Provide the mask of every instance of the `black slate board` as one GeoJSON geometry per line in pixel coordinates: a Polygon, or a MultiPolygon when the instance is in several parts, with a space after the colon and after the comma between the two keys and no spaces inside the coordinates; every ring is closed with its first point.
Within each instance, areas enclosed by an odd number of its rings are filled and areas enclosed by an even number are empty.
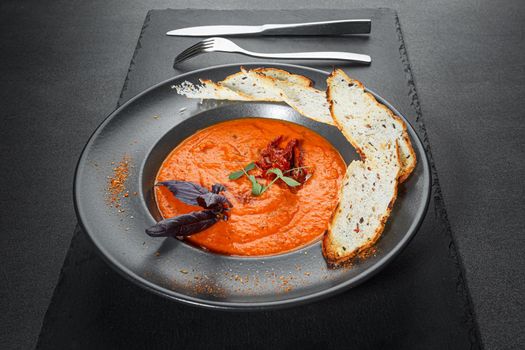
{"type": "MultiPolygon", "coordinates": [[[[50,306],[46,315],[37,347],[41,349],[74,348],[233,348],[243,347],[266,348],[318,348],[323,347],[445,349],[481,348],[480,339],[443,203],[433,163],[433,198],[427,215],[418,235],[398,258],[374,278],[362,285],[337,296],[309,305],[274,311],[238,313],[205,310],[180,304],[152,294],[128,282],[104,263],[84,233],[77,228],[50,306]]],[[[216,64],[251,61],[245,57],[221,54],[202,56],[185,64],[176,71],[172,69],[173,56],[197,40],[189,38],[172,38],[162,35],[168,30],[192,25],[245,23],[292,22],[367,17],[372,18],[373,28],[370,38],[335,37],[327,38],[244,38],[235,40],[242,46],[263,51],[328,50],[344,50],[370,54],[374,61],[370,67],[344,66],[345,70],[393,103],[414,125],[431,155],[399,22],[396,13],[387,9],[373,10],[227,11],[193,10],[173,10],[149,11],[121,95],[120,104],[149,86],[179,73],[216,64]]],[[[329,70],[332,66],[317,62],[316,67],[329,70]]]]}

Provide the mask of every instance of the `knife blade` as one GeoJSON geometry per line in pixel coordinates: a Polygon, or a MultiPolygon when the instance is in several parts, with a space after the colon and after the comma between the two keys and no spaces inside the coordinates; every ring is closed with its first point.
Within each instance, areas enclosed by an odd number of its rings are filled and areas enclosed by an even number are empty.
{"type": "Polygon", "coordinates": [[[256,26],[234,25],[217,25],[190,27],[169,31],[165,35],[174,36],[190,36],[194,37],[207,36],[267,36],[290,35],[297,35],[301,36],[316,35],[322,36],[327,35],[360,34],[369,34],[371,30],[371,19],[349,19],[347,20],[340,20],[316,22],[288,24],[267,24],[256,26]]]}

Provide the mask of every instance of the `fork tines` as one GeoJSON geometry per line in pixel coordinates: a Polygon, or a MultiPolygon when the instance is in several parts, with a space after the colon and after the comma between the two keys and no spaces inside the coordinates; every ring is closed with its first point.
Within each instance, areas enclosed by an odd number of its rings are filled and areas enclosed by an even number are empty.
{"type": "Polygon", "coordinates": [[[178,64],[186,60],[203,53],[205,52],[204,50],[212,47],[213,45],[213,39],[209,38],[210,39],[205,39],[188,48],[182,52],[177,56],[176,56],[174,64],[178,64]]]}

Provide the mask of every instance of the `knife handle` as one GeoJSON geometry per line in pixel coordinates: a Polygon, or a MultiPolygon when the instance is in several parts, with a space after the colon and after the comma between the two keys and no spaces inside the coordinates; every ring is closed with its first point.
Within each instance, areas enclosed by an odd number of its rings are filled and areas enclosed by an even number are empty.
{"type": "Polygon", "coordinates": [[[262,30],[259,34],[267,36],[278,35],[313,35],[317,36],[330,35],[357,34],[369,34],[371,30],[371,19],[351,19],[349,20],[340,20],[290,24],[266,24],[261,26],[262,30]]]}

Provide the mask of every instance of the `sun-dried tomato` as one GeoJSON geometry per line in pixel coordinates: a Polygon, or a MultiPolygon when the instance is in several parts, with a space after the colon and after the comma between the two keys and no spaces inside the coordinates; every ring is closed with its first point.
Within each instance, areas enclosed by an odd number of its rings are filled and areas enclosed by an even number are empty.
{"type": "Polygon", "coordinates": [[[270,142],[266,148],[261,151],[261,158],[256,163],[259,168],[263,170],[263,176],[269,179],[273,179],[275,175],[266,171],[272,168],[279,168],[283,173],[291,169],[296,169],[294,170],[286,175],[292,177],[298,182],[303,183],[307,175],[306,168],[297,169],[296,168],[302,167],[303,158],[299,140],[294,138],[294,139],[289,140],[284,148],[280,147],[280,144],[284,141],[284,137],[282,134],[270,142]]]}

